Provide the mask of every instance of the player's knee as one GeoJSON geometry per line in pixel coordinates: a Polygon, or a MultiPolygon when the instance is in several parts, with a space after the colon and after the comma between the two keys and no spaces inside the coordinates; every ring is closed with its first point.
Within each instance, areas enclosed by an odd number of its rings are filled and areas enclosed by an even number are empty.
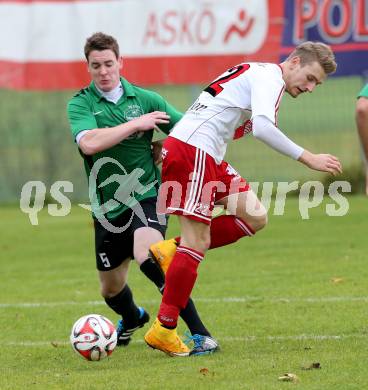
{"type": "Polygon", "coordinates": [[[250,223],[252,228],[256,232],[262,229],[267,225],[268,221],[268,217],[267,213],[265,213],[253,218],[252,222],[250,223]]]}
{"type": "Polygon", "coordinates": [[[201,245],[202,247],[201,252],[205,252],[209,249],[211,241],[210,234],[206,234],[206,235],[202,237],[201,241],[201,245]]]}
{"type": "Polygon", "coordinates": [[[103,287],[101,287],[100,292],[102,297],[105,299],[113,298],[113,297],[118,294],[117,293],[115,294],[113,290],[103,287]]]}
{"type": "Polygon", "coordinates": [[[210,233],[206,231],[198,235],[189,235],[185,238],[182,234],[181,241],[181,245],[194,249],[202,253],[204,253],[209,249],[211,241],[210,238],[210,233]]]}
{"type": "Polygon", "coordinates": [[[191,246],[195,249],[203,253],[207,251],[209,249],[211,241],[210,236],[210,229],[202,231],[197,237],[193,236],[193,240],[194,246],[191,246]]]}
{"type": "Polygon", "coordinates": [[[143,248],[145,249],[136,250],[134,253],[134,258],[139,265],[143,263],[148,257],[149,256],[149,252],[148,248],[143,248]]]}
{"type": "Polygon", "coordinates": [[[100,291],[101,295],[104,299],[107,299],[115,297],[116,295],[120,293],[124,286],[123,287],[119,286],[115,286],[107,284],[102,284],[101,287],[100,291]]]}

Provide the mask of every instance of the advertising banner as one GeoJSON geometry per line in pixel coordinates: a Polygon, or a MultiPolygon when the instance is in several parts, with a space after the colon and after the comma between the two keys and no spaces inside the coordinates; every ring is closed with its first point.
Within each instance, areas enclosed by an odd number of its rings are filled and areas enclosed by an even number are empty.
{"type": "Polygon", "coordinates": [[[206,82],[233,65],[246,60],[277,61],[282,29],[280,1],[262,0],[177,0],[173,2],[162,0],[143,0],[45,1],[12,1],[0,2],[0,87],[15,88],[48,89],[73,88],[84,85],[89,80],[82,48],[87,37],[98,30],[112,35],[118,40],[124,63],[124,74],[131,80],[142,84],[167,83],[200,83],[206,82]]]}
{"type": "Polygon", "coordinates": [[[319,40],[331,45],[336,54],[338,65],[337,75],[365,75],[368,68],[368,0],[179,0],[173,1],[159,0],[8,0],[0,2],[0,88],[52,90],[75,89],[85,85],[89,80],[83,49],[86,38],[99,30],[112,35],[118,40],[124,63],[123,74],[132,81],[141,85],[164,84],[186,84],[205,83],[235,64],[245,61],[277,62],[283,60],[296,45],[306,40],[319,40]]]}
{"type": "Polygon", "coordinates": [[[282,41],[281,58],[285,58],[292,48],[305,40],[322,41],[330,45],[333,49],[335,53],[338,65],[336,76],[355,75],[365,75],[368,70],[368,0],[285,0],[285,22],[282,41]]]}

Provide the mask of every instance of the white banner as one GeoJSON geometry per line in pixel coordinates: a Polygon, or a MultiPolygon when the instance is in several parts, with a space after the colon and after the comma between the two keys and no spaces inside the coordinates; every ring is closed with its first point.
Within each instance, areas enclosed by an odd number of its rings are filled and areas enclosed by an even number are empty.
{"type": "Polygon", "coordinates": [[[83,59],[83,48],[86,38],[95,32],[100,31],[110,34],[117,38],[123,57],[149,57],[251,54],[257,51],[265,41],[269,25],[268,6],[267,0],[180,0],[173,1],[163,0],[120,0],[59,2],[50,0],[50,2],[0,2],[0,60],[27,62],[79,61],[83,59]]]}

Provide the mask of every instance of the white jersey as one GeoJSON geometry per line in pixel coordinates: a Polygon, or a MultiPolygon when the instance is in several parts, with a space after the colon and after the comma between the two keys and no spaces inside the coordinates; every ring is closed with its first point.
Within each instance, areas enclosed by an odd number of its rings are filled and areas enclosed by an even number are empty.
{"type": "Polygon", "coordinates": [[[213,157],[218,164],[223,160],[229,140],[236,139],[252,131],[252,118],[261,115],[267,117],[277,126],[277,114],[285,86],[282,76],[282,70],[279,65],[266,63],[242,63],[228,70],[207,87],[200,95],[196,101],[188,110],[180,121],[176,125],[170,135],[204,151],[213,157]]]}

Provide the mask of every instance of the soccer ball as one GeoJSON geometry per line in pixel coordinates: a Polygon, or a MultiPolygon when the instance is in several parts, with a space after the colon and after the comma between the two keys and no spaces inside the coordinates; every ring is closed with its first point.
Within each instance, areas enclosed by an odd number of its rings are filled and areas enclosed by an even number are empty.
{"type": "Polygon", "coordinates": [[[103,359],[112,354],[116,346],[117,340],[117,333],[115,328],[111,321],[101,315],[95,314],[90,314],[82,317],[76,321],[71,330],[70,341],[75,352],[86,359],[92,361],[98,361],[103,359]]]}

